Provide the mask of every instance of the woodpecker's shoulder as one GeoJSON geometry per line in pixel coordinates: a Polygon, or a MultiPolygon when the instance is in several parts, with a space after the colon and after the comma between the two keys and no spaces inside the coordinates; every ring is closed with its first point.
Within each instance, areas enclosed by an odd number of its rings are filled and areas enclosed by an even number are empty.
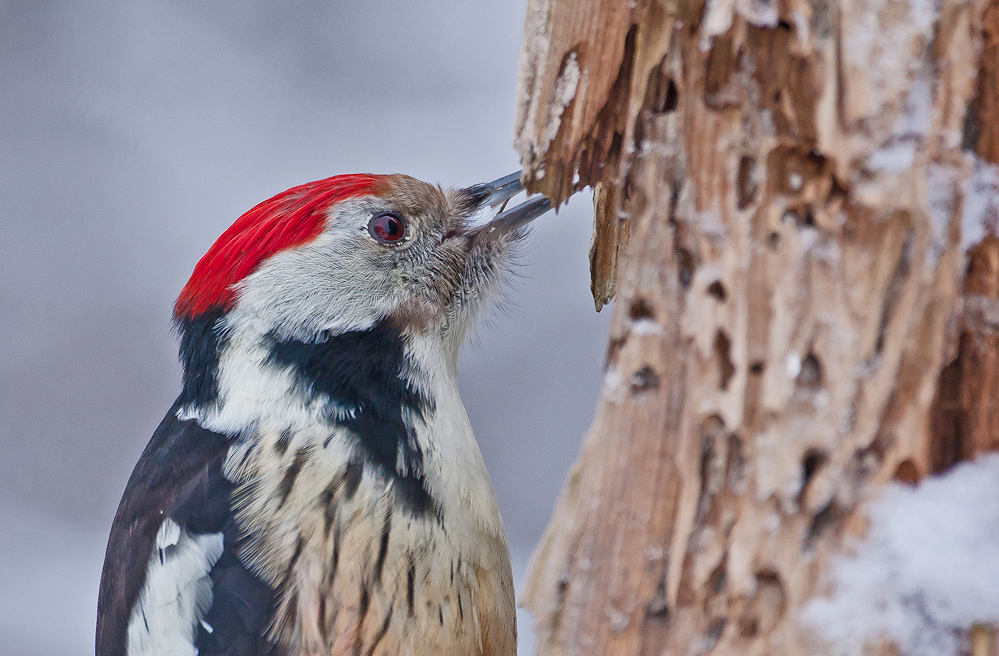
{"type": "Polygon", "coordinates": [[[221,473],[232,439],[177,417],[179,400],[155,431],[131,475],[111,529],[100,586],[96,650],[97,656],[172,654],[276,654],[275,646],[263,637],[273,608],[273,593],[269,586],[242,565],[239,558],[240,536],[233,517],[232,498],[233,486],[221,473]]]}

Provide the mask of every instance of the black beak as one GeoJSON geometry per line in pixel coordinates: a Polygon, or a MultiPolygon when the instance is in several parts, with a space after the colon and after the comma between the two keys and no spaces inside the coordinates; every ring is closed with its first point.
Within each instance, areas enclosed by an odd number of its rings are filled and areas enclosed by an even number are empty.
{"type": "Polygon", "coordinates": [[[520,172],[518,171],[491,182],[478,184],[464,189],[465,193],[476,207],[480,208],[484,206],[495,207],[507,201],[522,190],[520,179],[520,172]]]}
{"type": "MultiPolygon", "coordinates": [[[[515,207],[502,211],[489,222],[476,230],[476,239],[488,239],[515,231],[548,212],[552,208],[549,201],[546,197],[538,195],[530,198],[515,207]]],[[[474,203],[479,207],[487,206],[492,207],[500,206],[521,191],[520,172],[515,172],[489,183],[478,184],[465,189],[465,193],[469,195],[474,203]]]]}
{"type": "Polygon", "coordinates": [[[493,235],[497,236],[515,231],[548,212],[551,208],[550,202],[546,196],[536,196],[520,204],[497,215],[480,229],[479,238],[489,238],[493,235]]]}

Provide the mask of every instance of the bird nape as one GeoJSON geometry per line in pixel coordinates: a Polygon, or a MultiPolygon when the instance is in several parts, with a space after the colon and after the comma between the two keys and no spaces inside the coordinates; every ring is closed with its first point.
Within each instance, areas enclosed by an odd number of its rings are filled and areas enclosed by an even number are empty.
{"type": "Polygon", "coordinates": [[[518,173],[489,183],[448,191],[403,175],[342,175],[295,187],[264,201],[235,220],[196,265],[173,310],[184,374],[181,393],[143,452],[127,484],[110,533],[99,593],[96,656],[209,655],[513,655],[516,651],[514,595],[509,553],[493,490],[458,391],[455,373],[458,350],[481,308],[502,285],[527,224],[550,209],[546,199],[532,198],[478,227],[470,219],[483,208],[504,205],[521,190],[518,173]]]}

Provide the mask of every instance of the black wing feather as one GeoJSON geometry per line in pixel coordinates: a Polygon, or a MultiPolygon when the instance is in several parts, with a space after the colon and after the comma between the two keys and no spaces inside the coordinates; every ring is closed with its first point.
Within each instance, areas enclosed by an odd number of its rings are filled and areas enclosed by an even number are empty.
{"type": "Polygon", "coordinates": [[[274,594],[270,587],[242,565],[239,558],[240,534],[232,513],[233,485],[222,475],[222,468],[231,440],[224,435],[204,429],[194,421],[177,419],[178,401],[157,428],[131,475],[112,526],[100,584],[96,644],[96,656],[125,656],[128,621],[146,579],[146,570],[158,530],[165,517],[169,517],[191,534],[224,533],[224,551],[210,573],[214,600],[204,619],[213,630],[199,627],[196,644],[201,654],[255,656],[278,654],[276,646],[266,638],[266,629],[274,609],[274,594]]]}

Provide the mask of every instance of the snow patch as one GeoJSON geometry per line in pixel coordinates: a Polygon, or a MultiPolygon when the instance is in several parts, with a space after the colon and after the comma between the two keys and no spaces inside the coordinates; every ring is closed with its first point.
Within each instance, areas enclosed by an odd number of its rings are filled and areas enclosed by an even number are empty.
{"type": "Polygon", "coordinates": [[[794,33],[799,47],[803,49],[807,47],[811,40],[811,26],[809,17],[805,12],[795,8],[791,13],[791,19],[794,26],[794,33]]]}
{"type": "Polygon", "coordinates": [[[800,356],[797,353],[791,352],[786,356],[785,363],[785,367],[788,377],[795,380],[800,374],[802,367],[802,361],[800,356]]]}
{"type": "Polygon", "coordinates": [[[970,175],[965,174],[966,170],[950,165],[934,163],[929,166],[927,181],[930,218],[933,232],[929,264],[934,265],[948,244],[950,225],[954,219],[957,199],[961,196],[963,200],[960,216],[962,249],[966,251],[980,242],[989,234],[999,236],[999,166],[969,154],[971,162],[970,175]]]}
{"type": "Polygon", "coordinates": [[[776,0],[708,0],[701,24],[701,32],[698,46],[704,52],[710,50],[714,37],[726,33],[732,26],[734,15],[737,13],[750,24],[760,27],[774,27],[778,22],[779,17],[776,0]]]}
{"type": "Polygon", "coordinates": [[[702,234],[716,240],[721,241],[727,238],[728,231],[725,224],[718,213],[712,209],[700,211],[694,211],[695,219],[697,225],[702,234]]]}
{"type": "Polygon", "coordinates": [[[974,156],[972,174],[967,186],[962,214],[962,245],[965,250],[981,242],[987,234],[999,235],[999,166],[974,156]]]}
{"type": "Polygon", "coordinates": [[[934,36],[934,27],[940,13],[939,0],[864,0],[846,3],[847,10],[842,12],[843,58],[848,77],[854,71],[864,71],[863,81],[848,84],[847,93],[851,94],[853,119],[868,119],[870,135],[880,146],[871,156],[867,164],[868,170],[897,174],[910,168],[930,125],[933,93],[931,73],[927,58],[908,54],[925,51],[934,36]],[[894,123],[883,124],[880,117],[900,116],[894,123]]]}
{"type": "Polygon", "coordinates": [[[748,22],[753,25],[760,27],[773,27],[777,25],[779,17],[776,0],[737,0],[737,9],[739,14],[748,22]]]}
{"type": "Polygon", "coordinates": [[[609,368],[605,374],[602,387],[602,395],[610,401],[620,402],[625,398],[627,389],[626,380],[613,368],[609,368]]]}
{"type": "Polygon", "coordinates": [[[555,139],[560,129],[562,116],[566,108],[575,96],[581,76],[581,72],[578,62],[576,52],[571,52],[565,62],[553,88],[553,96],[543,134],[542,140],[546,147],[555,139]]]}
{"type": "Polygon", "coordinates": [[[704,16],[701,22],[701,33],[698,45],[701,51],[706,52],[710,49],[713,38],[728,31],[732,24],[734,8],[734,0],[707,0],[704,16]]]}
{"type": "Polygon", "coordinates": [[[928,168],[927,175],[927,187],[931,236],[927,265],[933,269],[948,246],[951,223],[954,218],[955,205],[959,196],[961,181],[961,172],[956,167],[938,163],[931,163],[928,168]]]}
{"type": "Polygon", "coordinates": [[[933,102],[931,80],[929,71],[923,69],[914,81],[905,101],[903,114],[899,126],[899,131],[902,136],[920,137],[926,135],[930,127],[933,102]]]}
{"type": "Polygon", "coordinates": [[[928,41],[932,38],[933,27],[939,15],[939,0],[865,0],[851,3],[844,17],[849,23],[840,30],[845,39],[843,55],[847,63],[867,71],[872,75],[872,83],[882,80],[892,83],[879,88],[895,89],[894,81],[905,78],[919,62],[904,54],[903,48],[908,48],[914,39],[922,38],[928,41]],[[905,16],[897,15],[904,10],[905,16]]]}
{"type": "Polygon", "coordinates": [[[632,334],[636,336],[663,335],[664,331],[660,325],[656,322],[654,320],[642,318],[633,322],[631,330],[632,334]]]}
{"type": "Polygon", "coordinates": [[[900,173],[909,169],[914,163],[917,150],[917,143],[913,141],[896,141],[873,152],[867,162],[867,169],[878,170],[890,173],[900,173]]]}
{"type": "Polygon", "coordinates": [[[886,639],[897,644],[904,656],[946,656],[962,654],[965,633],[973,624],[994,622],[999,615],[999,593],[995,590],[999,575],[999,455],[989,455],[974,462],[961,464],[945,475],[924,479],[916,488],[892,483],[868,508],[872,528],[853,556],[843,557],[833,563],[829,574],[832,596],[813,599],[802,611],[801,620],[822,640],[836,646],[836,654],[861,655],[864,644],[886,639]]]}
{"type": "Polygon", "coordinates": [[[927,71],[923,70],[916,78],[905,99],[902,115],[897,122],[888,141],[872,153],[866,164],[866,168],[873,171],[882,171],[892,174],[899,174],[911,168],[915,161],[918,148],[929,129],[932,109],[932,93],[930,77],[927,71]]]}

